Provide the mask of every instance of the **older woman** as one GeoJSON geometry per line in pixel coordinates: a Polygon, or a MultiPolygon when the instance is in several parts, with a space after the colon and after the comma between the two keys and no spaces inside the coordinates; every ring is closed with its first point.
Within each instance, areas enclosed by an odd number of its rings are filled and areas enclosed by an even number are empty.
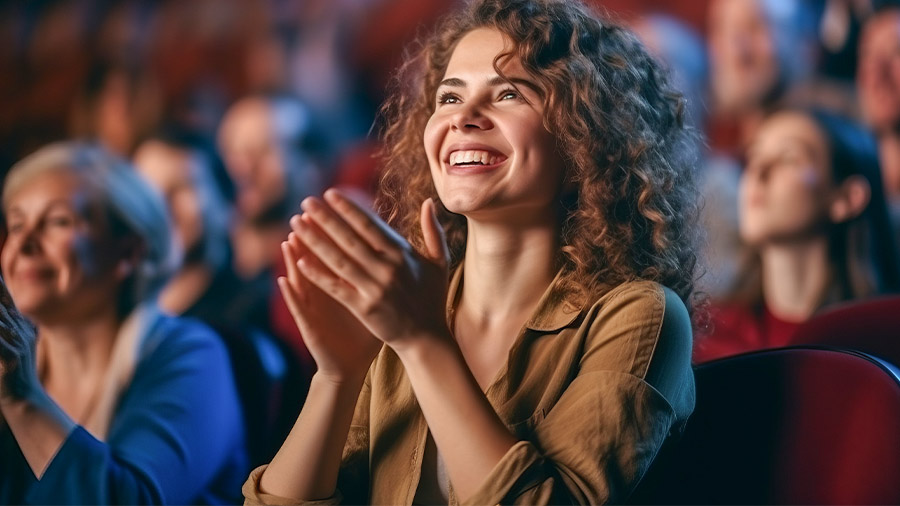
{"type": "Polygon", "coordinates": [[[178,260],[170,245],[165,209],[160,199],[127,164],[90,145],[72,143],[48,146],[11,168],[1,197],[10,233],[0,258],[5,279],[0,327],[0,409],[6,425],[0,429],[0,503],[209,503],[233,501],[246,464],[243,425],[225,348],[206,326],[162,315],[151,302],[178,260]],[[36,333],[21,316],[25,315],[36,325],[36,333]]]}

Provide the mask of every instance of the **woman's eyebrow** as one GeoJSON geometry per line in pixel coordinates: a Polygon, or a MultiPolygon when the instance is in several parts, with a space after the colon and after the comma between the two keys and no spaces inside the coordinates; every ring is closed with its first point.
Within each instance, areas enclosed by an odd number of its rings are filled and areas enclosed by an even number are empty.
{"type": "MultiPolygon", "coordinates": [[[[542,90],[533,82],[527,79],[518,77],[512,77],[506,78],[498,75],[492,77],[487,81],[487,85],[492,87],[510,83],[527,87],[540,96],[544,96],[542,90]]],[[[439,86],[458,87],[467,87],[468,83],[462,79],[453,77],[445,79],[439,83],[439,86]]]]}
{"type": "Polygon", "coordinates": [[[458,78],[449,78],[445,79],[439,83],[439,86],[460,87],[466,87],[467,85],[466,81],[458,78]]]}
{"type": "Polygon", "coordinates": [[[519,77],[509,77],[505,78],[499,75],[491,78],[487,81],[489,86],[498,86],[509,83],[516,85],[521,85],[527,87],[540,96],[544,95],[543,94],[540,88],[533,82],[527,79],[519,77]]]}

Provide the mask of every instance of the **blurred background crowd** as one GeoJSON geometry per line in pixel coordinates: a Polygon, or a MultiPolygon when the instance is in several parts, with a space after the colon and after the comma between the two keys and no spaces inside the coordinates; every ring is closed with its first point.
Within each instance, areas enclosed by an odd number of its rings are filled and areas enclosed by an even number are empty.
{"type": "MultiPolygon", "coordinates": [[[[297,378],[310,377],[312,364],[274,282],[283,271],[280,248],[301,198],[339,185],[363,204],[371,204],[377,182],[377,111],[389,88],[406,46],[461,0],[27,0],[0,3],[0,174],[46,143],[84,138],[127,160],[163,196],[170,215],[172,240],[180,246],[180,266],[159,294],[159,306],[171,313],[197,317],[230,338],[230,350],[246,345],[247,335],[275,336],[270,347],[288,360],[297,378]]],[[[745,351],[789,345],[803,322],[834,304],[900,291],[897,245],[900,216],[900,2],[873,0],[594,0],[590,3],[629,25],[669,69],[686,98],[686,119],[698,132],[706,241],[702,290],[710,297],[710,324],[696,335],[695,361],[701,362],[745,351]]],[[[251,351],[231,354],[237,374],[244,370],[251,351]]],[[[266,447],[254,460],[262,462],[273,448],[266,447]]]]}

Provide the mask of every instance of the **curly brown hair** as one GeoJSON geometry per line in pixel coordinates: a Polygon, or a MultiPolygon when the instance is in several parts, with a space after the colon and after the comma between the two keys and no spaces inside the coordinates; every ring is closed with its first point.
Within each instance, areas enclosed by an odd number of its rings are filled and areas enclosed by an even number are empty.
{"type": "Polygon", "coordinates": [[[560,228],[560,257],[565,285],[583,302],[618,284],[635,279],[653,280],[673,289],[689,307],[695,281],[698,203],[693,174],[696,163],[696,138],[683,121],[684,99],[671,87],[667,74],[630,31],[590,12],[577,2],[565,0],[479,0],[442,21],[432,36],[414,46],[397,75],[390,97],[382,108],[383,172],[376,205],[382,216],[418,248],[423,248],[419,218],[420,203],[429,196],[438,203],[439,217],[447,233],[453,267],[463,258],[466,242],[466,218],[447,211],[440,202],[430,174],[423,141],[423,129],[435,109],[435,94],[456,44],[466,33],[481,27],[497,29],[509,38],[513,48],[493,61],[499,76],[505,58],[518,57],[527,73],[544,89],[544,126],[556,136],[558,151],[566,156],[565,180],[575,193],[559,197],[565,210],[560,228]]]}

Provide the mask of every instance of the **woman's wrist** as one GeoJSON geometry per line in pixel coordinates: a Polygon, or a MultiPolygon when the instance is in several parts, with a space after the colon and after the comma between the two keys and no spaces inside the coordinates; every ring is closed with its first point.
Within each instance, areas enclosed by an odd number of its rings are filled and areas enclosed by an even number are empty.
{"type": "Polygon", "coordinates": [[[464,361],[455,340],[448,330],[442,332],[438,331],[425,333],[404,340],[390,346],[398,356],[406,369],[421,367],[429,368],[436,362],[444,361],[449,357],[456,355],[464,361]]]}
{"type": "Polygon", "coordinates": [[[311,387],[314,383],[322,388],[338,391],[354,391],[358,392],[365,380],[366,375],[368,371],[364,370],[356,373],[336,372],[317,370],[313,375],[311,379],[311,387]]]}

